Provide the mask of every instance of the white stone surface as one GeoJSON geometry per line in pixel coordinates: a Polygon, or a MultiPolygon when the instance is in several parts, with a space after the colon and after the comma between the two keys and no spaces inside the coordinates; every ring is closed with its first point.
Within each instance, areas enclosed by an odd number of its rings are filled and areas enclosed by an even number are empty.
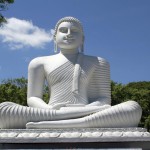
{"type": "MultiPolygon", "coordinates": [[[[56,25],[54,37],[55,49],[60,49],[60,53],[50,56],[39,57],[32,60],[29,65],[28,76],[28,96],[27,100],[29,107],[21,106],[11,102],[5,102],[0,104],[0,128],[31,128],[40,129],[44,128],[48,129],[57,128],[88,128],[92,127],[99,128],[108,127],[106,128],[123,127],[136,127],[140,121],[142,110],[138,103],[130,101],[114,106],[110,106],[111,102],[110,79],[110,74],[109,63],[104,59],[100,57],[88,56],[83,54],[84,36],[81,24],[77,19],[71,17],[61,19],[56,25]],[[46,79],[47,81],[51,94],[48,105],[43,100],[43,87],[46,79]]],[[[108,136],[116,136],[117,133],[107,132],[102,134],[97,132],[91,133],[85,132],[82,136],[90,137],[91,136],[95,137],[108,136]]],[[[28,133],[21,133],[18,137],[22,136],[29,138],[35,137],[39,135],[28,133]]],[[[62,136],[77,137],[81,134],[73,133],[62,133],[62,136]]],[[[121,132],[117,134],[122,136],[121,132]]],[[[128,133],[127,135],[132,135],[132,133],[128,133]]],[[[57,136],[54,133],[53,137],[57,136]]],[[[134,134],[138,136],[138,133],[134,134]]],[[[51,134],[46,136],[52,136],[51,134]]]]}
{"type": "Polygon", "coordinates": [[[82,135],[81,134],[80,132],[63,132],[65,133],[61,133],[60,138],[78,138],[82,135]]]}
{"type": "Polygon", "coordinates": [[[40,133],[33,133],[31,132],[27,133],[29,132],[26,132],[18,134],[17,138],[34,138],[40,135],[38,134],[40,133]]]}
{"type": "Polygon", "coordinates": [[[14,132],[7,133],[9,132],[4,132],[0,133],[0,138],[13,138],[17,136],[19,134],[14,132]]]}
{"type": "Polygon", "coordinates": [[[7,130],[1,129],[0,132],[0,141],[6,141],[7,143],[6,139],[11,140],[20,140],[27,139],[25,140],[31,139],[31,141],[35,139],[40,141],[40,139],[43,139],[43,141],[47,139],[70,139],[92,139],[111,140],[122,140],[135,141],[141,139],[146,140],[150,140],[150,133],[145,130],[146,129],[140,128],[124,128],[126,129],[120,128],[111,128],[113,129],[107,128],[90,128],[92,129],[86,128],[88,129],[73,129],[71,130],[67,129],[63,129],[45,130],[39,130],[34,129],[26,130],[28,129],[18,130],[17,129],[11,130],[7,130]]]}
{"type": "Polygon", "coordinates": [[[45,132],[46,133],[42,133],[38,136],[41,138],[55,138],[59,136],[61,134],[56,132],[53,133],[45,132]]]}

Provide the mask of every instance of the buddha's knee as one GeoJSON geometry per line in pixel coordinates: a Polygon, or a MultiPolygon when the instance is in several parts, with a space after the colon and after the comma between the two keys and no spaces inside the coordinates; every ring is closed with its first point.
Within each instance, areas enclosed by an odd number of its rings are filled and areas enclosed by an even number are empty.
{"type": "Polygon", "coordinates": [[[142,110],[141,106],[135,101],[131,100],[123,103],[125,104],[129,107],[127,108],[130,109],[131,111],[135,111],[140,113],[138,114],[142,114],[142,110]]]}
{"type": "Polygon", "coordinates": [[[15,125],[21,124],[20,121],[20,119],[21,121],[23,117],[21,116],[20,118],[18,111],[19,113],[18,109],[20,105],[16,104],[12,102],[4,102],[0,104],[0,128],[6,128],[4,129],[10,128],[14,128],[17,126],[15,125]]]}
{"type": "Polygon", "coordinates": [[[124,108],[123,108],[125,111],[125,115],[129,116],[127,117],[129,121],[136,125],[138,125],[138,124],[140,121],[142,113],[142,109],[141,106],[136,102],[131,100],[123,103],[122,103],[124,108]]]}
{"type": "MultiPolygon", "coordinates": [[[[14,105],[14,103],[10,102],[2,102],[4,103],[0,103],[0,117],[1,117],[5,114],[7,114],[5,112],[8,108],[9,107],[12,105],[14,105]]],[[[8,112],[7,111],[7,113],[8,113],[8,112]]]]}
{"type": "Polygon", "coordinates": [[[4,128],[5,121],[5,117],[7,121],[9,118],[7,120],[6,113],[7,115],[6,110],[7,112],[6,108],[9,104],[9,102],[2,102],[4,103],[0,103],[0,128],[4,128]]]}

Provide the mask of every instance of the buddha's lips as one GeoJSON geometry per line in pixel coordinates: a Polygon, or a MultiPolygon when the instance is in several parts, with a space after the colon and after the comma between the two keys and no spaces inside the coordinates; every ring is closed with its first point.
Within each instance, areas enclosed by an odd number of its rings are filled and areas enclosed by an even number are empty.
{"type": "Polygon", "coordinates": [[[66,38],[65,36],[64,40],[74,40],[74,38],[66,38]]]}
{"type": "Polygon", "coordinates": [[[74,42],[74,39],[65,39],[64,42],[70,43],[74,42]]]}

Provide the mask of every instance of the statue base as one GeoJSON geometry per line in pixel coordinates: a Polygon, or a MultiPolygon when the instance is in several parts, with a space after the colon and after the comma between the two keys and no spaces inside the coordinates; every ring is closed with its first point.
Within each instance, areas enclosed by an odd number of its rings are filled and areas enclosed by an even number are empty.
{"type": "Polygon", "coordinates": [[[23,149],[21,148],[28,149],[88,149],[115,148],[138,148],[138,150],[142,149],[143,150],[149,150],[150,148],[150,133],[145,130],[147,129],[141,128],[87,128],[77,129],[72,128],[74,129],[0,129],[0,149],[23,149]]]}

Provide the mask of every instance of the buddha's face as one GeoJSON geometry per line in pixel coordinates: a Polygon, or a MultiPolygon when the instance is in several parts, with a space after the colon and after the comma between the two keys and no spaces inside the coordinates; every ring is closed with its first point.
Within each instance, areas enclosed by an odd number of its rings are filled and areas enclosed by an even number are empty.
{"type": "Polygon", "coordinates": [[[58,27],[56,35],[56,37],[55,41],[60,49],[66,49],[70,50],[72,49],[76,49],[81,46],[81,45],[83,41],[83,35],[80,27],[77,23],[71,22],[62,22],[58,27]]]}

